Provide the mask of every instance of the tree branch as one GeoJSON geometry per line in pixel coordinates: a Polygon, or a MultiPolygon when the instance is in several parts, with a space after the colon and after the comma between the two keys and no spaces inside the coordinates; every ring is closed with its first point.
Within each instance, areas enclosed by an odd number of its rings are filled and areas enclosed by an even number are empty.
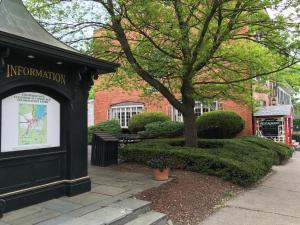
{"type": "Polygon", "coordinates": [[[116,16],[115,13],[114,9],[113,0],[108,0],[107,9],[109,14],[110,14],[112,21],[112,26],[119,42],[120,42],[122,48],[126,56],[129,63],[134,67],[136,72],[147,82],[152,86],[158,90],[172,105],[180,111],[182,112],[184,111],[184,107],[169,90],[161,83],[157,80],[155,79],[144,69],[141,66],[137,61],[133,54],[125,33],[125,32],[122,26],[120,17],[116,16]]]}
{"type": "Polygon", "coordinates": [[[201,84],[204,85],[211,84],[215,84],[226,85],[230,84],[237,83],[253,79],[257,77],[265,76],[279,72],[292,66],[300,62],[299,60],[298,60],[272,71],[262,73],[258,73],[258,74],[243,78],[244,79],[238,79],[224,82],[214,81],[210,81],[206,82],[206,81],[195,82],[193,83],[197,85],[201,84]]]}

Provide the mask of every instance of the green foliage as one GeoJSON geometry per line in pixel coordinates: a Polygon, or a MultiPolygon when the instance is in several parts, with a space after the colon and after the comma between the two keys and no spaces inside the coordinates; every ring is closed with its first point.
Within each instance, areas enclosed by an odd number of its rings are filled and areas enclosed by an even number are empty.
{"type": "MultiPolygon", "coordinates": [[[[89,53],[97,57],[121,63],[121,70],[110,79],[112,86],[121,86],[127,89],[132,86],[151,94],[159,93],[164,97],[185,116],[193,105],[194,100],[233,99],[244,104],[252,105],[252,84],[263,86],[263,81],[269,79],[268,75],[275,74],[299,62],[300,41],[298,36],[300,28],[298,18],[300,17],[299,0],[229,1],[203,1],[195,0],[173,1],[157,0],[153,1],[145,0],[89,1],[25,0],[30,11],[47,25],[47,29],[62,40],[75,45],[83,40],[93,39],[89,53]],[[265,10],[272,10],[278,12],[270,17],[265,10]],[[257,83],[252,78],[261,77],[262,81],[257,83]],[[93,35],[90,30],[100,31],[93,35]],[[284,9],[284,13],[279,12],[284,9]]],[[[193,125],[188,135],[195,136],[196,130],[193,125]]],[[[187,145],[195,145],[194,141],[188,139],[187,145]]]]}
{"type": "Polygon", "coordinates": [[[117,135],[121,134],[121,130],[122,131],[118,121],[116,120],[109,120],[100,123],[94,126],[89,127],[88,130],[88,143],[91,144],[92,142],[92,137],[94,132],[97,132],[101,131],[106,132],[113,135],[117,135]]]}
{"type": "Polygon", "coordinates": [[[198,129],[198,133],[199,137],[206,138],[231,138],[235,137],[238,133],[242,131],[244,127],[244,121],[237,113],[230,111],[221,110],[217,110],[217,111],[208,112],[204,114],[197,118],[198,129]]]}
{"type": "Polygon", "coordinates": [[[146,140],[142,142],[128,145],[121,149],[120,153],[123,158],[127,160],[145,164],[150,160],[161,156],[162,155],[168,158],[173,162],[173,166],[177,168],[194,171],[221,177],[224,179],[243,186],[247,186],[254,183],[268,173],[274,164],[281,164],[291,156],[292,150],[286,146],[275,143],[272,143],[268,140],[256,137],[249,137],[238,139],[231,139],[199,140],[199,145],[204,142],[208,147],[211,142],[210,148],[200,148],[182,147],[185,142],[181,139],[164,139],[146,140]]]}
{"type": "Polygon", "coordinates": [[[293,122],[293,136],[292,138],[298,142],[300,142],[300,119],[294,119],[293,122]]]}
{"type": "Polygon", "coordinates": [[[294,108],[295,118],[298,118],[296,119],[300,120],[300,100],[295,98],[294,100],[293,98],[293,104],[294,108]]]}
{"type": "Polygon", "coordinates": [[[300,132],[295,132],[297,133],[293,133],[292,138],[294,140],[297,142],[300,142],[300,132]]]}
{"type": "MultiPolygon", "coordinates": [[[[299,92],[300,90],[300,78],[299,80],[300,72],[300,66],[299,64],[295,64],[295,65],[285,70],[279,72],[271,76],[271,79],[278,82],[279,83],[283,84],[283,86],[287,84],[293,88],[296,92],[299,92]]],[[[297,101],[297,97],[295,100],[297,101]]]]}
{"type": "Polygon", "coordinates": [[[223,196],[226,198],[230,198],[234,197],[235,193],[234,195],[234,192],[226,191],[223,193],[223,196]]]}
{"type": "Polygon", "coordinates": [[[68,42],[68,44],[80,51],[85,52],[90,40],[87,36],[88,35],[92,36],[93,32],[91,32],[91,28],[95,26],[93,25],[87,26],[88,21],[101,21],[105,20],[105,15],[102,7],[99,3],[91,2],[88,5],[85,1],[75,0],[70,1],[52,0],[25,0],[23,1],[27,8],[32,14],[35,18],[38,21],[52,34],[57,38],[65,42],[68,42]]]}
{"type": "Polygon", "coordinates": [[[298,126],[300,131],[300,119],[294,119],[293,121],[293,125],[294,127],[298,126]]]}
{"type": "MultiPolygon", "coordinates": [[[[293,18],[299,17],[299,2],[287,0],[242,1],[238,8],[235,1],[217,2],[213,4],[204,1],[192,0],[176,4],[172,1],[159,0],[155,1],[141,0],[129,1],[119,0],[114,2],[109,11],[107,1],[64,1],[24,0],[26,6],[35,17],[44,24],[51,33],[64,40],[74,44],[86,40],[92,40],[91,36],[86,36],[91,29],[104,31],[90,45],[92,55],[110,60],[119,60],[122,64],[122,73],[109,78],[115,81],[114,85],[128,86],[132,85],[140,89],[145,83],[136,86],[136,82],[128,83],[124,76],[135,77],[142,69],[148,72],[153,79],[160,82],[175,95],[180,94],[181,82],[185,76],[190,84],[192,80],[202,81],[205,73],[205,81],[224,80],[223,85],[211,83],[203,85],[196,81],[190,90],[194,96],[201,99],[217,95],[224,95],[228,97],[235,91],[242,95],[246,92],[244,83],[232,84],[228,82],[254,75],[258,75],[274,71],[296,60],[299,52],[299,39],[295,35],[299,30],[298,21],[293,18]],[[139,66],[125,59],[124,48],[114,32],[116,28],[110,26],[115,19],[121,21],[118,31],[135,32],[136,37],[127,35],[132,54],[139,66]],[[272,9],[279,13],[273,15],[271,20],[265,9],[272,9]],[[122,9],[124,13],[114,18],[112,13],[122,9]],[[248,28],[247,32],[241,31],[241,23],[248,28]],[[284,13],[280,13],[280,9],[288,9],[284,13]],[[208,73],[207,68],[216,68],[208,73]],[[200,21],[198,15],[202,15],[200,21]],[[148,32],[144,32],[145,26],[148,32]],[[139,67],[139,72],[135,69],[139,67]],[[296,57],[288,57],[292,55],[296,57]]],[[[298,76],[293,76],[294,81],[298,76]]]]}
{"type": "Polygon", "coordinates": [[[173,167],[172,166],[172,160],[169,158],[163,155],[161,155],[158,157],[153,158],[146,162],[148,163],[145,164],[151,168],[156,169],[160,169],[162,171],[164,169],[173,167]]]}
{"type": "Polygon", "coordinates": [[[92,87],[89,92],[89,97],[87,98],[91,99],[94,99],[95,95],[95,91],[94,87],[92,87]]]}
{"type": "Polygon", "coordinates": [[[262,138],[254,137],[242,137],[242,140],[251,143],[251,145],[254,145],[259,146],[267,149],[271,149],[277,153],[277,155],[278,159],[275,159],[275,164],[280,164],[284,162],[290,158],[292,154],[292,150],[288,145],[281,143],[277,143],[271,140],[262,138]]]}
{"type": "Polygon", "coordinates": [[[137,132],[145,130],[145,126],[150,123],[161,121],[167,121],[171,119],[163,113],[159,112],[144,112],[133,116],[129,121],[128,128],[132,133],[137,133],[137,132]]]}
{"type": "Polygon", "coordinates": [[[177,122],[175,122],[167,120],[168,121],[161,121],[150,123],[145,126],[145,131],[142,131],[138,132],[139,136],[140,136],[143,138],[168,138],[179,137],[183,135],[184,126],[183,123],[177,122]]]}

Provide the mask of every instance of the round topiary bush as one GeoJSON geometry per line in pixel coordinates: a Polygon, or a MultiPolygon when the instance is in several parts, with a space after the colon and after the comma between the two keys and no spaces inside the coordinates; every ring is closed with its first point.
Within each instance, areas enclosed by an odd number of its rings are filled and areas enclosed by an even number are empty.
{"type": "Polygon", "coordinates": [[[132,133],[137,133],[137,132],[145,130],[145,126],[150,123],[161,121],[167,121],[171,119],[163,113],[159,112],[144,112],[133,116],[129,121],[128,128],[132,133]]]}
{"type": "Polygon", "coordinates": [[[232,138],[236,137],[238,133],[239,133],[243,130],[244,126],[244,120],[236,113],[231,111],[219,110],[220,111],[216,111],[205,113],[197,118],[198,130],[198,136],[202,138],[217,138],[221,139],[232,138]]]}
{"type": "Polygon", "coordinates": [[[184,127],[183,123],[178,122],[174,122],[169,120],[167,121],[161,121],[150,123],[145,126],[145,131],[141,131],[137,133],[143,138],[159,138],[157,137],[164,138],[172,138],[179,137],[183,135],[183,131],[184,127]]]}
{"type": "Polygon", "coordinates": [[[121,134],[122,131],[119,122],[116,120],[108,120],[103,122],[102,122],[94,126],[92,126],[88,128],[88,143],[91,144],[92,140],[93,133],[101,131],[106,132],[113,135],[117,135],[121,134]]]}

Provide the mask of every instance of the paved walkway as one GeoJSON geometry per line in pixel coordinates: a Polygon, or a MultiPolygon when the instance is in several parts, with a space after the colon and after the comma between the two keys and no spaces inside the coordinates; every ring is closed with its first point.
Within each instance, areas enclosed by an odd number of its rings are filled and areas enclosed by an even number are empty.
{"type": "Polygon", "coordinates": [[[293,158],[286,165],[282,166],[274,167],[275,173],[268,178],[257,187],[240,195],[226,204],[226,206],[200,224],[203,225],[300,225],[300,152],[297,152],[293,158]]]}
{"type": "MultiPolygon", "coordinates": [[[[52,200],[14,211],[4,214],[4,217],[0,221],[0,225],[32,225],[30,224],[47,225],[64,224],[72,219],[84,216],[110,205],[115,202],[129,198],[133,195],[144,190],[161,185],[163,182],[154,181],[151,174],[147,174],[127,172],[117,171],[119,169],[107,167],[105,168],[101,167],[89,166],[89,175],[91,176],[92,184],[92,188],[91,192],[82,194],[74,197],[64,197],[52,200]]],[[[82,225],[88,225],[83,220],[82,225]]]]}

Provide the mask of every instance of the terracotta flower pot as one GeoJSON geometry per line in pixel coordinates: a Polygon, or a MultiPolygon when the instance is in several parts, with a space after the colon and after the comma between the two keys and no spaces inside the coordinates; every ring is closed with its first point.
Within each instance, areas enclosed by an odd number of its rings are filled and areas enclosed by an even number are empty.
{"type": "Polygon", "coordinates": [[[153,169],[153,171],[154,179],[158,181],[162,181],[167,180],[169,179],[169,175],[170,169],[168,168],[164,169],[162,171],[159,169],[153,169]]]}

